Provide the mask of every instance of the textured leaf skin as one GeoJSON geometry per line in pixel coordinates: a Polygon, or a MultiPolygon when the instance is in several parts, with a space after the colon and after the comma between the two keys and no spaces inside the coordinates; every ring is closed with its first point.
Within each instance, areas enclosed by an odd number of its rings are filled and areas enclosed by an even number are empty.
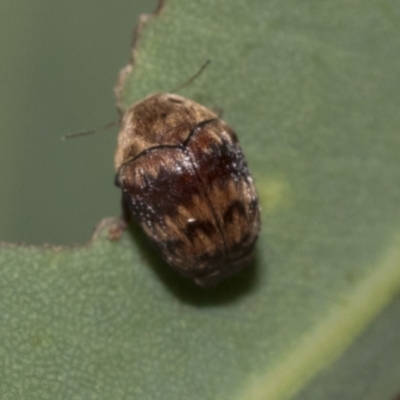
{"type": "Polygon", "coordinates": [[[105,227],[88,246],[62,249],[5,246],[1,247],[0,354],[3,376],[0,382],[0,398],[191,399],[392,399],[400,388],[400,300],[400,134],[399,25],[400,5],[389,1],[278,1],[168,0],[155,18],[143,26],[136,42],[133,72],[127,76],[120,90],[119,105],[124,109],[152,92],[169,91],[191,76],[206,59],[212,59],[212,65],[182,94],[209,107],[223,108],[223,118],[236,130],[256,181],[263,210],[263,227],[254,268],[207,292],[176,275],[157,257],[139,230],[126,233],[118,243],[107,240],[105,227]]]}

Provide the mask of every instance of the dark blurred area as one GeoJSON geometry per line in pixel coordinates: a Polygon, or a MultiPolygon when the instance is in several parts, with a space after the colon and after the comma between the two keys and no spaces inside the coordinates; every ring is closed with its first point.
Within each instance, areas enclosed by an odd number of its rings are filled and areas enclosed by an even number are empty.
{"type": "Polygon", "coordinates": [[[117,118],[113,93],[113,88],[119,71],[129,61],[132,33],[140,14],[154,11],[157,0],[116,0],[111,2],[85,1],[51,2],[43,0],[2,0],[0,6],[0,202],[0,241],[14,242],[64,244],[84,242],[89,239],[95,225],[104,217],[120,215],[120,193],[113,184],[113,158],[116,141],[117,127],[99,131],[96,135],[63,141],[60,136],[73,132],[99,127],[117,118]]]}

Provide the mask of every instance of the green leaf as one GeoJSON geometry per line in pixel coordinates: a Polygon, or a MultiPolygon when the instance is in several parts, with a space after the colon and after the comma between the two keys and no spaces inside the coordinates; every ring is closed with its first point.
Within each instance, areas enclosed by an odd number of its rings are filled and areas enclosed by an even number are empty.
{"type": "Polygon", "coordinates": [[[107,238],[107,220],[91,242],[83,247],[45,248],[3,245],[0,250],[1,279],[0,323],[0,399],[247,399],[391,399],[400,388],[400,156],[400,34],[400,5],[388,0],[269,1],[261,0],[167,0],[158,15],[141,24],[137,37],[132,71],[127,70],[119,89],[119,104],[123,110],[152,92],[171,91],[196,72],[207,58],[213,61],[206,71],[181,93],[209,107],[223,108],[223,117],[238,134],[256,182],[263,211],[263,229],[257,248],[256,266],[210,290],[201,290],[169,269],[152,250],[143,234],[135,229],[114,243],[107,238]]]}

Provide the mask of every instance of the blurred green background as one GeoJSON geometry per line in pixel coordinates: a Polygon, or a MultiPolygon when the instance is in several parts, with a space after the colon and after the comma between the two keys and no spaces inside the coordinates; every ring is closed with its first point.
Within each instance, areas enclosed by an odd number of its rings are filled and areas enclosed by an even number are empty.
{"type": "Polygon", "coordinates": [[[117,118],[114,100],[113,89],[119,71],[129,61],[132,33],[140,13],[154,11],[157,0],[71,1],[66,2],[42,0],[0,0],[0,39],[1,43],[0,70],[0,241],[64,244],[88,241],[95,225],[104,217],[120,215],[120,195],[113,183],[113,156],[115,148],[117,128],[102,131],[96,135],[68,141],[61,141],[61,135],[100,126],[117,118]]]}

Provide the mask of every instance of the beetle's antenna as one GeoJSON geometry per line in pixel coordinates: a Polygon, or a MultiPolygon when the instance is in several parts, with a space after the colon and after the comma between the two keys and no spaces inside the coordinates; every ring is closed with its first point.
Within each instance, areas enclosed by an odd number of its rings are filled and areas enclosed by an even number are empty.
{"type": "MultiPolygon", "coordinates": [[[[108,129],[109,128],[118,124],[118,122],[117,121],[113,121],[95,129],[73,133],[62,136],[62,140],[67,140],[79,137],[91,135],[96,133],[100,130],[108,129]]],[[[212,61],[208,60],[207,60],[194,75],[181,85],[173,90],[172,93],[178,92],[189,85],[202,74],[202,73],[210,63],[212,61]]]]}
{"type": "Polygon", "coordinates": [[[100,130],[103,130],[108,129],[116,125],[117,125],[118,122],[117,121],[113,121],[111,122],[106,124],[102,126],[95,129],[68,134],[61,137],[62,140],[66,140],[75,138],[85,136],[91,135],[96,133],[100,130]]]}
{"type": "Polygon", "coordinates": [[[212,60],[207,60],[200,68],[196,73],[185,82],[181,85],[173,90],[172,93],[174,93],[178,92],[189,85],[196,79],[197,79],[210,63],[211,61],[212,60]]]}

